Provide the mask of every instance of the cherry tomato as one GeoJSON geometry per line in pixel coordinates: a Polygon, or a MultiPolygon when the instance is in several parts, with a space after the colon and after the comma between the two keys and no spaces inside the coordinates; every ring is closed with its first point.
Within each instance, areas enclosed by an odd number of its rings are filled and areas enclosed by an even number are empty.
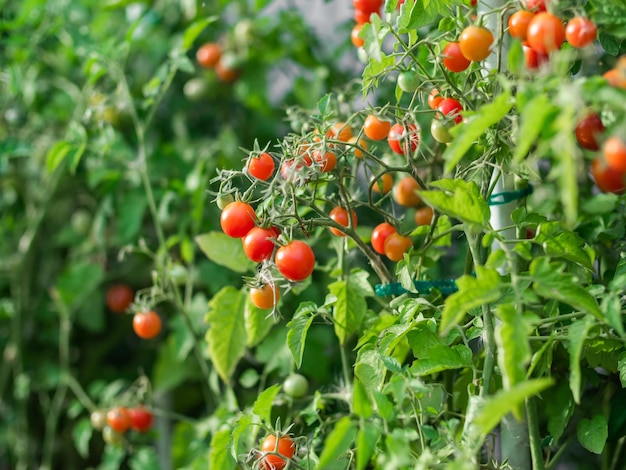
{"type": "Polygon", "coordinates": [[[115,407],[108,411],[106,416],[108,425],[112,430],[121,434],[125,433],[129,428],[131,424],[131,420],[127,408],[123,407],[115,407]]]}
{"type": "Polygon", "coordinates": [[[560,49],[565,37],[565,28],[560,18],[552,14],[545,12],[537,14],[531,21],[528,27],[527,36],[528,45],[539,54],[548,54],[553,51],[560,49]]]}
{"type": "Polygon", "coordinates": [[[309,385],[307,379],[303,376],[297,373],[293,373],[288,376],[283,385],[283,389],[287,395],[293,398],[301,398],[307,394],[309,385]]]}
{"type": "Polygon", "coordinates": [[[129,409],[128,412],[131,421],[130,428],[138,432],[144,432],[148,431],[152,427],[154,419],[153,414],[143,405],[137,406],[139,407],[129,409]]]}
{"type": "Polygon", "coordinates": [[[220,58],[222,53],[222,49],[220,45],[216,43],[206,43],[198,49],[196,54],[196,58],[200,66],[204,68],[214,68],[217,64],[220,58]]]}
{"type": "Polygon", "coordinates": [[[375,227],[372,233],[371,238],[371,243],[374,250],[375,251],[380,254],[385,254],[384,247],[385,241],[389,235],[397,232],[394,226],[386,222],[383,222],[375,227]]]}
{"type": "Polygon", "coordinates": [[[247,203],[240,201],[235,201],[228,204],[221,213],[220,220],[221,227],[225,234],[234,238],[243,238],[255,225],[256,216],[253,208],[247,203]]]}
{"type": "Polygon", "coordinates": [[[510,16],[508,21],[509,33],[512,37],[517,38],[523,41],[527,40],[527,35],[528,27],[535,14],[529,11],[521,10],[514,13],[510,16]]]}
{"type": "Polygon", "coordinates": [[[402,8],[401,7],[405,2],[405,0],[398,0],[397,7],[396,7],[398,11],[402,8]]]}
{"type": "Polygon", "coordinates": [[[402,260],[405,252],[413,245],[412,241],[409,237],[403,236],[398,233],[391,233],[386,239],[384,243],[384,252],[388,259],[395,262],[402,260]]]}
{"type": "Polygon", "coordinates": [[[261,449],[263,453],[269,453],[262,458],[262,466],[266,469],[272,469],[281,470],[285,467],[287,463],[286,459],[290,459],[294,456],[295,448],[292,439],[288,436],[282,436],[277,438],[277,436],[273,434],[269,434],[262,443],[261,449]]]}
{"type": "Polygon", "coordinates": [[[338,122],[333,124],[326,134],[327,137],[333,139],[337,140],[341,142],[348,142],[353,135],[353,131],[351,127],[347,124],[343,122],[338,122]]]}
{"type": "Polygon", "coordinates": [[[453,119],[455,123],[459,124],[462,120],[462,117],[460,113],[464,109],[459,101],[453,98],[444,98],[439,104],[437,108],[439,110],[443,117],[453,119]]]}
{"type": "Polygon", "coordinates": [[[596,159],[592,161],[591,169],[591,173],[594,180],[599,189],[604,192],[609,192],[617,194],[622,194],[626,188],[625,181],[625,174],[608,166],[600,159],[596,159]]]}
{"type": "Polygon", "coordinates": [[[407,207],[416,207],[421,203],[421,199],[416,191],[421,189],[418,182],[411,176],[405,176],[397,182],[392,193],[395,201],[402,206],[407,207]]]}
{"type": "Polygon", "coordinates": [[[309,245],[302,241],[294,240],[278,249],[275,256],[275,261],[278,271],[287,279],[293,281],[301,281],[310,276],[313,271],[315,262],[315,255],[309,245]]]}
{"type": "Polygon", "coordinates": [[[451,42],[446,45],[442,52],[443,60],[443,64],[449,71],[454,72],[460,72],[465,70],[470,66],[471,61],[466,58],[461,51],[460,46],[458,42],[451,42]]]}
{"type": "Polygon", "coordinates": [[[414,92],[418,88],[419,84],[419,76],[415,71],[411,70],[407,70],[400,73],[398,77],[398,86],[403,92],[410,93],[414,92]]]}
{"type": "Polygon", "coordinates": [[[528,70],[536,70],[544,64],[549,63],[549,54],[539,53],[527,45],[523,44],[523,50],[525,58],[525,65],[528,70]]]}
{"type": "Polygon", "coordinates": [[[358,9],[354,9],[354,19],[357,24],[361,24],[369,23],[370,19],[371,13],[363,10],[358,9]]]}
{"type": "Polygon", "coordinates": [[[390,121],[382,120],[377,116],[373,114],[369,114],[365,120],[363,128],[363,131],[366,136],[371,139],[377,141],[381,140],[388,136],[391,125],[390,121]]]}
{"type": "Polygon", "coordinates": [[[217,199],[216,203],[219,209],[222,210],[229,204],[234,201],[234,198],[232,194],[224,194],[217,199]]]}
{"type": "Polygon", "coordinates": [[[440,93],[438,89],[432,89],[428,97],[428,104],[431,109],[436,110],[439,105],[444,98],[440,93]]]}
{"type": "Polygon", "coordinates": [[[112,428],[107,426],[102,431],[102,435],[104,442],[110,445],[118,445],[122,443],[124,438],[122,433],[116,432],[112,428]]]}
{"type": "Polygon", "coordinates": [[[144,339],[151,339],[155,337],[160,333],[162,326],[162,322],[160,316],[153,311],[137,312],[133,318],[133,329],[138,336],[144,339]]]}
{"type": "Polygon", "coordinates": [[[90,415],[90,420],[92,427],[96,430],[102,430],[107,424],[107,413],[103,410],[95,410],[90,415]]]}
{"type": "Polygon", "coordinates": [[[526,8],[529,10],[536,12],[544,12],[547,10],[547,6],[548,0],[526,0],[526,8]]]}
{"type": "Polygon", "coordinates": [[[390,147],[395,153],[403,155],[414,152],[417,148],[419,143],[419,130],[417,126],[411,123],[406,127],[398,123],[390,127],[388,138],[388,143],[390,147]]]}
{"type": "Polygon", "coordinates": [[[459,38],[459,46],[464,57],[472,61],[478,62],[483,60],[488,57],[491,52],[491,46],[494,40],[492,32],[485,28],[471,25],[464,29],[459,38]]]}
{"type": "Polygon", "coordinates": [[[598,141],[598,137],[603,133],[605,129],[600,118],[597,114],[592,112],[583,118],[578,124],[575,129],[575,134],[577,141],[581,147],[590,150],[599,150],[600,147],[598,141]]]}
{"type": "Polygon", "coordinates": [[[283,161],[280,168],[280,173],[282,178],[288,181],[297,181],[305,166],[312,166],[313,160],[308,156],[304,156],[304,158],[300,159],[296,162],[295,158],[283,161]]]}
{"type": "Polygon", "coordinates": [[[274,228],[253,227],[242,239],[243,247],[245,255],[252,261],[258,263],[270,258],[274,250],[275,245],[271,239],[276,239],[279,234],[278,230],[274,228]]]}
{"type": "Polygon", "coordinates": [[[278,302],[280,298],[280,291],[277,285],[271,284],[266,284],[261,287],[254,287],[250,289],[249,297],[252,302],[257,308],[265,310],[273,308],[278,302]]]}
{"type": "Polygon", "coordinates": [[[447,143],[451,142],[453,138],[449,130],[449,124],[446,123],[440,120],[434,119],[431,124],[431,134],[434,140],[441,143],[447,143]]]}
{"type": "Polygon", "coordinates": [[[592,43],[595,39],[597,31],[597,28],[594,22],[586,18],[580,17],[573,17],[568,23],[565,30],[565,37],[572,46],[578,48],[582,48],[592,43]]]}
{"type": "MultiPolygon", "coordinates": [[[[343,207],[337,206],[332,209],[329,215],[332,220],[341,225],[345,227],[351,226],[354,230],[357,226],[358,222],[357,216],[354,210],[350,210],[350,215],[347,210],[343,207]]],[[[330,227],[330,232],[337,236],[345,236],[344,232],[334,227],[330,227]]]]}
{"type": "Polygon", "coordinates": [[[275,167],[274,160],[269,153],[264,152],[259,155],[255,157],[250,158],[247,163],[247,170],[250,175],[257,179],[265,181],[269,179],[272,175],[274,171],[275,167]]]}
{"type": "Polygon", "coordinates": [[[114,313],[124,313],[133,301],[134,295],[133,291],[127,284],[114,284],[107,289],[105,300],[106,304],[109,310],[114,313]]]}
{"type": "MultiPolygon", "coordinates": [[[[394,181],[390,173],[385,173],[373,184],[372,189],[375,193],[382,194],[386,194],[392,189],[394,181]]],[[[371,177],[370,182],[374,181],[374,176],[371,177]]]]}
{"type": "Polygon", "coordinates": [[[370,13],[379,12],[381,7],[383,3],[383,0],[353,0],[353,5],[354,9],[359,10],[370,13]]]}
{"type": "Polygon", "coordinates": [[[327,173],[331,171],[336,167],[337,159],[335,153],[329,151],[321,153],[323,151],[316,150],[313,154],[313,159],[320,167],[320,171],[327,173]]]}
{"type": "Polygon", "coordinates": [[[414,219],[417,226],[430,225],[432,221],[434,215],[433,208],[426,206],[417,209],[415,213],[414,219]]]}
{"type": "Polygon", "coordinates": [[[220,59],[217,63],[214,68],[216,75],[221,82],[226,83],[232,83],[236,81],[240,75],[240,71],[236,69],[230,67],[225,64],[220,59]]]}
{"type": "Polygon", "coordinates": [[[352,149],[355,157],[359,158],[363,158],[363,150],[367,150],[368,146],[367,142],[364,139],[354,136],[349,139],[347,143],[352,145],[352,149]]]}
{"type": "Polygon", "coordinates": [[[363,24],[356,23],[351,32],[351,40],[354,46],[358,48],[363,46],[365,42],[360,36],[359,38],[359,34],[363,26],[363,24]]]}
{"type": "Polygon", "coordinates": [[[626,173],[626,144],[623,140],[616,136],[612,136],[606,140],[603,146],[603,152],[605,160],[609,168],[623,174],[626,173]]]}

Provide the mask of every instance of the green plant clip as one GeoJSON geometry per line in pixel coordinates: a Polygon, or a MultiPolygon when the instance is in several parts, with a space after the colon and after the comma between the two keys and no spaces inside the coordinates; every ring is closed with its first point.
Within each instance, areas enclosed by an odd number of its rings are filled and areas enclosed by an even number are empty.
{"type": "Polygon", "coordinates": [[[528,186],[521,190],[509,191],[493,194],[488,198],[488,205],[493,206],[505,204],[513,201],[521,199],[533,193],[534,189],[532,185],[528,185],[528,186]]]}
{"type": "MultiPolygon", "coordinates": [[[[414,285],[418,292],[419,293],[426,293],[433,289],[437,289],[444,295],[450,295],[458,290],[455,280],[449,279],[450,280],[420,281],[414,281],[414,285]]],[[[392,283],[388,284],[379,284],[375,286],[375,294],[380,297],[396,295],[400,295],[409,292],[399,283],[392,283]]]]}

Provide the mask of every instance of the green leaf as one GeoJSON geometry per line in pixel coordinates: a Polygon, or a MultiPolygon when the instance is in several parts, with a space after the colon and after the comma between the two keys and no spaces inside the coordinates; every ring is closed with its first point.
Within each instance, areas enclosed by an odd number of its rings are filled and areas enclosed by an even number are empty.
{"type": "Polygon", "coordinates": [[[476,142],[489,128],[497,123],[506,116],[513,106],[513,102],[510,93],[505,93],[495,98],[491,103],[485,105],[478,109],[477,113],[469,117],[466,122],[457,126],[454,138],[444,152],[443,157],[446,163],[444,172],[450,173],[454,168],[476,142]]]}
{"type": "Polygon", "coordinates": [[[545,404],[545,412],[547,416],[547,425],[548,431],[554,439],[554,445],[556,445],[562,436],[574,410],[574,403],[571,391],[566,380],[558,380],[553,388],[546,390],[543,394],[543,401],[545,404]]]}
{"type": "Polygon", "coordinates": [[[182,52],[185,52],[190,49],[197,38],[204,30],[207,26],[216,21],[219,17],[215,16],[208,17],[202,18],[194,22],[186,28],[183,34],[182,52]]]}
{"type": "Polygon", "coordinates": [[[521,109],[520,116],[520,125],[517,137],[517,143],[513,158],[515,162],[521,161],[528,153],[537,140],[545,125],[546,120],[553,110],[553,104],[549,97],[545,94],[539,94],[526,103],[521,109]]]}
{"type": "Polygon", "coordinates": [[[457,369],[471,366],[471,360],[472,354],[470,349],[463,345],[457,345],[452,347],[442,344],[427,349],[421,353],[419,358],[415,360],[411,366],[411,372],[418,376],[428,375],[445,370],[457,369]]]}
{"type": "MultiPolygon", "coordinates": [[[[513,305],[509,304],[499,305],[496,311],[496,315],[502,321],[497,325],[495,333],[498,352],[497,359],[500,370],[502,374],[503,390],[509,390],[519,383],[525,380],[526,376],[526,368],[531,356],[531,352],[528,339],[527,326],[524,320],[522,313],[517,311],[513,305]]],[[[513,409],[513,413],[518,420],[521,420],[523,416],[523,411],[520,407],[513,409]]]]}
{"type": "Polygon", "coordinates": [[[229,451],[229,444],[231,440],[231,429],[222,429],[214,433],[210,443],[209,454],[209,464],[207,468],[225,470],[233,470],[236,466],[236,462],[231,455],[229,451]]]}
{"type": "Polygon", "coordinates": [[[553,258],[558,257],[574,262],[590,270],[593,270],[593,263],[588,252],[584,249],[585,245],[585,241],[572,231],[563,228],[559,222],[546,222],[539,225],[537,231],[534,241],[541,244],[547,255],[553,258]]]}
{"type": "Polygon", "coordinates": [[[253,411],[266,425],[271,425],[271,415],[274,399],[279,392],[281,388],[280,384],[276,384],[266,389],[261,393],[259,395],[253,406],[253,411]]]}
{"type": "Polygon", "coordinates": [[[620,354],[618,361],[618,367],[620,380],[622,387],[622,388],[626,388],[626,352],[624,352],[620,354]]]}
{"type": "Polygon", "coordinates": [[[439,16],[450,16],[450,2],[427,0],[415,0],[415,2],[411,2],[407,0],[401,9],[401,14],[398,16],[397,23],[398,32],[403,34],[432,23],[436,21],[439,16]]]}
{"type": "Polygon", "coordinates": [[[477,185],[473,182],[468,182],[461,179],[443,179],[430,183],[431,186],[442,189],[439,191],[418,191],[419,194],[426,203],[434,208],[439,212],[460,220],[465,223],[481,227],[485,226],[489,220],[490,216],[490,211],[487,202],[481,194],[477,185]]]}
{"type": "Polygon", "coordinates": [[[118,234],[121,244],[125,244],[135,242],[141,230],[143,219],[147,206],[147,200],[144,191],[137,191],[125,193],[124,197],[121,201],[118,210],[118,223],[117,221],[118,234]]]}
{"type": "Polygon", "coordinates": [[[592,315],[602,322],[604,320],[602,313],[595,299],[585,288],[580,286],[580,280],[571,274],[563,272],[565,266],[561,263],[551,263],[548,257],[540,257],[534,259],[531,263],[529,270],[533,280],[533,289],[539,295],[549,299],[554,299],[569,305],[578,310],[592,315]]]}
{"type": "Polygon", "coordinates": [[[522,382],[517,384],[509,390],[502,390],[491,397],[487,398],[482,405],[473,423],[482,435],[487,435],[494,429],[505,415],[523,403],[525,399],[529,398],[554,384],[554,380],[550,378],[541,378],[522,382]]]}
{"type": "Polygon", "coordinates": [[[381,434],[381,430],[375,425],[371,423],[360,425],[356,440],[356,454],[357,458],[356,465],[357,470],[364,470],[370,461],[376,447],[376,444],[381,434]]]}
{"type": "Polygon", "coordinates": [[[150,446],[141,446],[133,452],[131,459],[130,457],[129,465],[131,470],[159,470],[162,468],[159,460],[159,457],[154,448],[150,446]]]}
{"type": "Polygon", "coordinates": [[[348,416],[344,416],[337,423],[326,439],[322,451],[317,469],[321,470],[334,467],[339,459],[350,449],[354,441],[357,431],[357,429],[348,416]]]}
{"type": "Polygon", "coordinates": [[[173,389],[190,378],[195,376],[197,372],[197,365],[194,361],[186,360],[182,360],[179,356],[180,346],[176,339],[175,335],[170,335],[165,342],[158,350],[157,359],[154,366],[152,377],[154,390],[162,392],[173,389]]]}
{"type": "Polygon", "coordinates": [[[353,386],[352,401],[353,412],[358,416],[362,418],[367,419],[372,415],[373,409],[369,398],[363,386],[359,380],[356,377],[353,382],[353,386]]]}
{"type": "Polygon", "coordinates": [[[209,328],[206,334],[210,357],[219,375],[224,381],[228,382],[237,364],[245,352],[246,337],[245,326],[245,307],[247,296],[242,292],[229,286],[220,290],[209,302],[209,312],[206,318],[209,328]]]}
{"type": "Polygon", "coordinates": [[[219,265],[239,273],[244,273],[251,271],[255,268],[255,264],[246,257],[242,245],[241,240],[229,237],[223,233],[214,231],[200,235],[195,238],[196,242],[205,255],[212,261],[219,265]]]}
{"type": "Polygon", "coordinates": [[[301,368],[307,334],[310,327],[315,317],[318,307],[312,302],[306,302],[299,305],[291,321],[287,323],[288,331],[287,336],[288,346],[293,356],[297,368],[301,368]]]}
{"type": "Polygon", "coordinates": [[[580,361],[584,343],[590,330],[594,323],[592,317],[586,316],[584,319],[576,321],[569,326],[568,335],[568,342],[567,349],[569,354],[570,372],[569,382],[573,397],[576,404],[580,404],[581,388],[581,382],[582,378],[580,361]]]}
{"type": "Polygon", "coordinates": [[[236,425],[232,431],[232,439],[231,454],[234,459],[237,459],[240,453],[239,446],[239,442],[242,436],[247,433],[252,431],[256,427],[252,426],[253,420],[253,416],[247,413],[242,413],[236,421],[236,425]]]}
{"type": "Polygon", "coordinates": [[[461,321],[467,312],[470,310],[495,301],[500,297],[502,282],[500,276],[497,271],[478,266],[476,272],[476,277],[465,275],[457,280],[458,291],[447,298],[445,303],[440,326],[440,331],[444,334],[461,321]]]}
{"type": "Polygon", "coordinates": [[[63,303],[66,305],[70,312],[75,312],[74,320],[81,326],[91,332],[99,332],[103,330],[105,326],[106,313],[101,306],[93,305],[88,300],[93,298],[94,293],[99,289],[104,277],[103,267],[99,264],[82,261],[75,264],[68,264],[65,271],[61,275],[56,284],[56,289],[63,303]]]}
{"type": "Polygon", "coordinates": [[[608,435],[608,427],[606,419],[602,414],[596,414],[591,420],[587,419],[582,419],[577,426],[577,437],[581,445],[586,449],[596,454],[601,454],[605,446],[608,435]]]}
{"type": "Polygon", "coordinates": [[[603,311],[608,323],[623,339],[626,335],[623,322],[620,295],[616,293],[610,292],[602,300],[601,310],[603,311]]]}
{"type": "Polygon", "coordinates": [[[271,313],[266,310],[260,309],[254,305],[248,296],[246,296],[247,299],[245,307],[245,326],[247,339],[246,344],[249,347],[253,347],[265,338],[267,334],[271,329],[274,323],[271,313]]]}
{"type": "Polygon", "coordinates": [[[64,160],[73,147],[70,142],[63,140],[55,143],[52,147],[48,152],[46,156],[46,167],[49,173],[53,173],[59,166],[64,160]]]}
{"type": "Polygon", "coordinates": [[[89,445],[93,432],[93,428],[89,419],[87,418],[83,418],[75,425],[72,431],[72,437],[77,451],[80,456],[84,458],[87,458],[89,454],[89,445]]]}
{"type": "Polygon", "coordinates": [[[525,66],[525,57],[521,41],[517,40],[513,40],[510,44],[509,50],[507,56],[507,61],[508,67],[513,74],[518,74],[522,71],[525,66]]]}
{"type": "Polygon", "coordinates": [[[384,381],[386,370],[377,352],[370,349],[360,349],[355,366],[355,374],[363,386],[365,390],[370,396],[375,392],[379,390],[384,381]]]}
{"type": "Polygon", "coordinates": [[[362,270],[353,270],[346,280],[340,280],[333,283],[328,286],[329,290],[336,298],[333,310],[333,320],[335,332],[342,346],[348,338],[361,330],[363,320],[367,312],[367,306],[366,297],[373,296],[373,291],[367,280],[368,273],[362,270]]]}

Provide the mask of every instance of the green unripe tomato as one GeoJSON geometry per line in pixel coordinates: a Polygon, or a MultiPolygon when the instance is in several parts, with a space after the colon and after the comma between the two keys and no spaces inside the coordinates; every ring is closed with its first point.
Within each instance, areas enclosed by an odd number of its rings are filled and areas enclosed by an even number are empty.
{"type": "Polygon", "coordinates": [[[410,93],[414,92],[418,88],[419,84],[419,77],[417,73],[411,70],[406,70],[408,71],[401,72],[398,77],[398,85],[403,92],[410,93]]]}
{"type": "Polygon", "coordinates": [[[453,137],[449,131],[449,127],[443,122],[436,119],[432,121],[431,128],[431,133],[433,137],[437,142],[444,143],[448,143],[452,141],[453,137]]]}
{"type": "Polygon", "coordinates": [[[185,96],[191,101],[197,101],[201,99],[206,96],[208,89],[208,85],[205,79],[199,77],[195,77],[187,81],[184,86],[183,89],[185,96]]]}
{"type": "Polygon", "coordinates": [[[222,210],[230,203],[234,201],[234,197],[230,194],[226,194],[217,199],[217,203],[218,207],[222,210]]]}
{"type": "Polygon", "coordinates": [[[308,380],[303,376],[299,374],[295,373],[287,377],[285,381],[283,386],[285,393],[289,396],[293,398],[300,398],[306,395],[308,391],[308,380]]]}
{"type": "Polygon", "coordinates": [[[90,420],[92,427],[96,430],[103,430],[107,424],[106,411],[102,410],[97,410],[92,412],[90,416],[90,420]]]}
{"type": "Polygon", "coordinates": [[[110,445],[119,445],[123,442],[123,438],[124,438],[122,434],[115,431],[107,425],[102,431],[103,440],[110,445]]]}

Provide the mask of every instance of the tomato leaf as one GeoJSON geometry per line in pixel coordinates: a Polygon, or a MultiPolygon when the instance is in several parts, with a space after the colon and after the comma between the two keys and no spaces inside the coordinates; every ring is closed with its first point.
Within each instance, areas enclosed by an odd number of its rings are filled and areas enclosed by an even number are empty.
{"type": "Polygon", "coordinates": [[[131,243],[135,241],[142,227],[143,217],[147,207],[147,200],[143,191],[138,191],[134,192],[127,192],[118,209],[118,217],[117,230],[121,245],[131,243]]]}
{"type": "Polygon", "coordinates": [[[386,370],[377,352],[371,349],[366,349],[362,348],[359,352],[355,366],[355,374],[363,386],[364,390],[371,396],[373,393],[378,391],[382,385],[386,374],[386,370]]]}
{"type": "Polygon", "coordinates": [[[470,366],[472,354],[470,349],[463,345],[458,345],[450,347],[444,344],[440,344],[419,353],[419,358],[415,360],[410,368],[411,372],[419,376],[423,376],[446,370],[458,369],[470,366]]]}
{"type": "Polygon", "coordinates": [[[326,439],[323,448],[317,468],[319,470],[334,468],[338,461],[352,445],[354,442],[357,431],[355,424],[351,420],[349,416],[343,416],[337,423],[326,439]]]}
{"type": "Polygon", "coordinates": [[[198,37],[204,30],[207,26],[216,21],[217,21],[218,17],[216,16],[208,16],[200,19],[194,22],[186,28],[183,34],[182,51],[183,53],[190,49],[195,41],[198,37]]]}
{"type": "Polygon", "coordinates": [[[245,314],[246,344],[249,348],[254,346],[264,339],[274,324],[274,322],[271,314],[268,315],[268,310],[264,310],[260,309],[254,305],[248,296],[246,296],[247,300],[245,308],[245,314]]]}
{"type": "Polygon", "coordinates": [[[209,302],[209,311],[206,317],[209,328],[206,334],[210,357],[219,375],[225,382],[229,381],[235,368],[245,351],[246,338],[245,325],[245,307],[247,296],[242,292],[229,286],[220,290],[209,302]]]}
{"type": "Polygon", "coordinates": [[[474,182],[467,182],[461,179],[442,179],[431,183],[430,185],[436,188],[440,188],[442,191],[417,191],[423,200],[438,211],[449,216],[460,220],[468,224],[482,227],[486,225],[490,217],[490,210],[485,198],[481,195],[480,190],[474,182]]]}
{"type": "Polygon", "coordinates": [[[591,420],[587,419],[581,419],[577,426],[577,437],[581,445],[588,450],[596,454],[601,454],[605,446],[608,435],[608,425],[605,416],[597,413],[591,420]]]}
{"type": "Polygon", "coordinates": [[[63,140],[55,143],[52,147],[48,152],[46,156],[46,167],[49,173],[53,173],[59,166],[64,160],[73,147],[71,143],[65,140],[63,140]]]}
{"type": "MultiPolygon", "coordinates": [[[[514,306],[510,304],[505,304],[497,306],[496,315],[501,321],[496,328],[496,342],[498,350],[498,364],[502,374],[503,386],[505,390],[508,390],[518,383],[522,382],[526,376],[526,365],[529,361],[531,356],[531,352],[528,340],[527,326],[522,314],[522,312],[518,312],[514,306]]],[[[522,418],[521,412],[523,411],[518,409],[516,415],[518,419],[522,418]]]]}
{"type": "Polygon", "coordinates": [[[381,430],[374,424],[369,423],[365,424],[362,424],[359,428],[356,440],[356,459],[357,457],[356,466],[357,470],[362,470],[366,468],[375,450],[377,441],[378,441],[381,435],[381,430]]]}
{"type": "Polygon", "coordinates": [[[467,122],[458,125],[455,130],[454,138],[444,152],[443,157],[446,163],[444,171],[449,174],[454,168],[476,142],[489,128],[497,123],[506,116],[513,106],[513,101],[509,93],[505,93],[495,98],[492,102],[483,106],[474,114],[467,119],[467,122]]]}
{"type": "Polygon", "coordinates": [[[548,431],[554,440],[554,445],[556,445],[562,436],[574,410],[574,403],[571,391],[566,381],[562,380],[556,382],[554,387],[545,391],[542,395],[544,399],[545,406],[545,410],[547,417],[547,425],[548,431]]]}
{"type": "Polygon", "coordinates": [[[304,351],[307,333],[315,317],[318,307],[313,302],[306,302],[299,305],[292,319],[287,325],[289,330],[287,334],[287,342],[297,368],[301,368],[304,351]]]}
{"type": "Polygon", "coordinates": [[[500,297],[502,281],[497,271],[478,266],[476,272],[476,277],[465,275],[457,280],[458,291],[447,298],[445,303],[440,326],[440,332],[444,334],[461,321],[465,314],[470,310],[495,301],[500,297]]]}
{"type": "Polygon", "coordinates": [[[398,32],[403,34],[432,23],[440,16],[450,16],[450,7],[454,4],[458,4],[461,2],[454,2],[450,0],[440,0],[436,1],[430,0],[416,0],[413,2],[407,0],[401,8],[401,14],[398,16],[397,23],[398,32]]]}
{"type": "Polygon", "coordinates": [[[626,388],[626,352],[624,352],[620,354],[618,361],[618,367],[620,380],[622,387],[622,388],[626,388]]]}
{"type": "Polygon", "coordinates": [[[584,319],[576,321],[569,326],[568,335],[568,343],[567,348],[569,355],[570,373],[569,382],[571,391],[575,402],[580,405],[582,375],[581,372],[581,366],[580,362],[584,344],[588,334],[593,325],[593,319],[587,315],[584,319]]]}
{"type": "Polygon", "coordinates": [[[75,425],[72,431],[72,436],[76,449],[81,457],[87,458],[89,454],[89,443],[91,439],[93,432],[93,428],[88,418],[83,418],[75,425]]]}
{"type": "Polygon", "coordinates": [[[162,468],[159,461],[159,457],[155,449],[151,446],[140,446],[133,454],[129,462],[129,466],[131,470],[158,470],[162,468]]]}
{"type": "Polygon", "coordinates": [[[256,433],[257,426],[252,426],[253,422],[253,416],[248,413],[242,413],[237,420],[236,424],[232,432],[232,439],[231,454],[234,459],[238,459],[240,453],[239,446],[239,442],[242,436],[249,433],[256,433]]]}
{"type": "Polygon", "coordinates": [[[358,416],[362,418],[367,419],[373,414],[373,409],[369,398],[363,386],[359,380],[356,377],[353,382],[353,386],[352,401],[353,412],[358,416]]]}
{"type": "Polygon", "coordinates": [[[484,436],[490,433],[498,424],[505,415],[524,402],[524,400],[533,396],[554,384],[553,378],[543,378],[541,379],[528,380],[517,384],[509,390],[503,390],[488,398],[479,406],[479,410],[472,424],[476,426],[479,432],[484,436]]]}
{"type": "Polygon", "coordinates": [[[362,270],[353,270],[346,280],[337,281],[329,285],[329,290],[336,298],[333,310],[333,320],[335,332],[341,344],[345,344],[345,342],[351,335],[360,331],[367,309],[366,297],[370,297],[374,295],[373,289],[367,281],[368,273],[362,270]]]}
{"type": "Polygon", "coordinates": [[[244,273],[254,269],[255,264],[246,257],[242,245],[241,240],[230,237],[223,233],[214,231],[199,235],[195,238],[196,242],[205,255],[212,261],[219,265],[239,273],[244,273]]]}
{"type": "Polygon", "coordinates": [[[189,359],[183,360],[179,357],[180,351],[180,344],[177,340],[176,335],[170,335],[164,343],[159,349],[152,376],[154,390],[165,391],[173,389],[188,379],[195,376],[197,372],[197,366],[194,361],[189,359]]]}
{"type": "Polygon", "coordinates": [[[223,429],[214,433],[211,440],[209,451],[209,463],[208,468],[213,468],[223,470],[232,470],[236,467],[236,462],[229,452],[229,444],[231,440],[231,429],[223,429]]]}
{"type": "Polygon", "coordinates": [[[271,425],[271,415],[273,403],[275,397],[280,391],[281,387],[278,383],[262,391],[258,397],[253,406],[253,411],[266,425],[271,425]]]}
{"type": "Polygon", "coordinates": [[[546,254],[552,258],[559,257],[576,263],[590,270],[593,270],[593,262],[588,250],[585,249],[585,241],[575,233],[563,228],[559,222],[546,222],[539,225],[537,232],[533,241],[542,245],[546,254]]]}
{"type": "Polygon", "coordinates": [[[529,101],[522,107],[518,101],[518,107],[521,108],[520,115],[520,125],[517,134],[517,143],[515,152],[513,158],[515,162],[519,162],[527,155],[539,136],[545,125],[547,117],[552,113],[553,107],[547,95],[543,94],[538,94],[529,101]]]}

